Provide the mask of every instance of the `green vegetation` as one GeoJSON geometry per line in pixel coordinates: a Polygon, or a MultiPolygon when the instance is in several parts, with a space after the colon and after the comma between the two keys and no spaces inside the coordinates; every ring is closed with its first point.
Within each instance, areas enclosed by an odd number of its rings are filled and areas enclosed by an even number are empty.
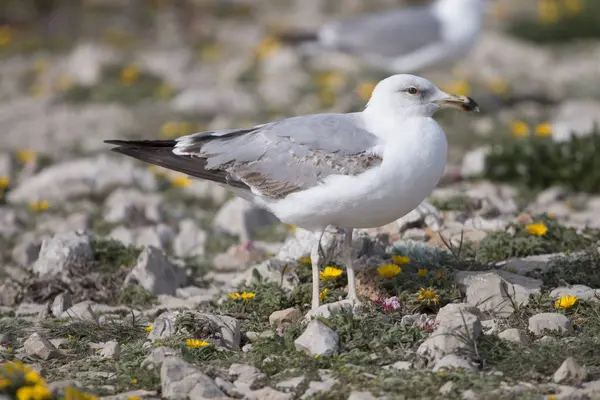
{"type": "Polygon", "coordinates": [[[111,239],[101,239],[99,238],[94,241],[93,245],[95,261],[97,264],[97,269],[103,272],[115,272],[124,267],[129,268],[133,266],[137,258],[141,252],[141,249],[133,246],[125,246],[121,242],[111,239]]]}

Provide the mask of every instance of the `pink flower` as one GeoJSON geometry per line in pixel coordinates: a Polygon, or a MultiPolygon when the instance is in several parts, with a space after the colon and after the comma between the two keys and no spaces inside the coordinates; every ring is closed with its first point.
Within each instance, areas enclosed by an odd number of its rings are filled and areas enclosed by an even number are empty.
{"type": "Polygon", "coordinates": [[[381,307],[383,311],[392,311],[401,308],[399,301],[397,296],[394,296],[384,300],[379,300],[378,303],[381,307]]]}

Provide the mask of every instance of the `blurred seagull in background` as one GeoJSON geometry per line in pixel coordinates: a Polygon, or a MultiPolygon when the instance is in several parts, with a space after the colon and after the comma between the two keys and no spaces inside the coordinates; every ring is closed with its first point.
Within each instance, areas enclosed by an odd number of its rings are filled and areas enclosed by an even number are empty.
{"type": "Polygon", "coordinates": [[[449,107],[467,111],[478,111],[477,104],[470,98],[445,93],[426,79],[411,75],[393,75],[377,84],[364,111],[345,114],[320,114],[300,116],[243,129],[233,129],[202,132],[172,140],[145,140],[139,141],[109,140],[105,142],[117,146],[111,150],[149,163],[219,183],[243,198],[270,211],[283,222],[314,232],[316,240],[311,252],[313,288],[311,309],[316,310],[319,305],[320,238],[327,227],[332,226],[345,230],[343,258],[348,277],[348,300],[357,302],[352,255],[352,229],[378,227],[394,221],[416,208],[437,185],[444,172],[447,154],[447,142],[444,132],[432,116],[439,109],[449,107]]]}
{"type": "Polygon", "coordinates": [[[326,24],[315,34],[308,33],[304,34],[284,33],[279,36],[282,41],[290,43],[313,42],[320,48],[348,53],[360,57],[373,66],[394,73],[414,73],[432,67],[451,64],[466,56],[475,44],[482,29],[484,14],[488,0],[438,0],[426,5],[412,6],[397,10],[380,12],[352,19],[335,21],[326,24]]]}

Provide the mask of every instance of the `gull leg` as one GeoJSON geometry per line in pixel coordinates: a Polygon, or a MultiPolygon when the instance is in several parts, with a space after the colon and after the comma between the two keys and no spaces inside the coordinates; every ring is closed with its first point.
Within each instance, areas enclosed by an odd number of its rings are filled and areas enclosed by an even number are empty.
{"type": "Polygon", "coordinates": [[[358,302],[356,291],[355,274],[353,267],[352,250],[352,241],[353,229],[345,229],[345,233],[343,247],[343,253],[344,263],[347,271],[348,285],[348,294],[347,298],[353,302],[358,302]]]}
{"type": "Polygon", "coordinates": [[[320,276],[319,272],[320,268],[320,250],[319,252],[321,238],[324,232],[316,232],[315,235],[316,239],[317,239],[311,251],[312,278],[312,297],[311,308],[313,311],[319,308],[319,296],[320,292],[319,287],[319,282],[320,276]]]}

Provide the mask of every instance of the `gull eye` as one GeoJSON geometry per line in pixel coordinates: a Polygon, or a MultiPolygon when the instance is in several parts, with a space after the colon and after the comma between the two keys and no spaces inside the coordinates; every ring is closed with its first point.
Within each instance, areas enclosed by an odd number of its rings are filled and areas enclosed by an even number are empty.
{"type": "Polygon", "coordinates": [[[409,94],[413,95],[417,95],[415,94],[419,93],[418,89],[415,87],[410,87],[406,90],[409,94]]]}

